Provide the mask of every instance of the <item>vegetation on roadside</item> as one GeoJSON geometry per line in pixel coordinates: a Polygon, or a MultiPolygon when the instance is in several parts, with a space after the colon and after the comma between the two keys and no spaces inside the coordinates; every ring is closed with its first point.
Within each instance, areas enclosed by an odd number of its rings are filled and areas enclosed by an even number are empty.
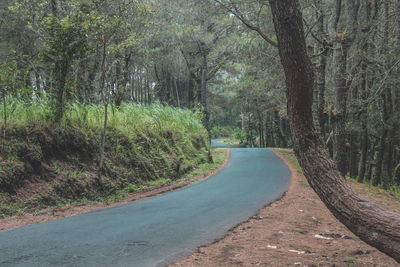
{"type": "Polygon", "coordinates": [[[303,172],[298,162],[293,150],[291,149],[273,148],[273,150],[275,150],[281,153],[295,168],[298,173],[303,174],[303,172]]]}
{"type": "MultiPolygon", "coordinates": [[[[394,185],[386,190],[381,186],[375,186],[369,181],[364,181],[364,186],[361,190],[366,194],[372,196],[378,196],[384,199],[389,200],[396,202],[400,205],[400,188],[394,185]]],[[[300,167],[292,149],[285,149],[276,148],[272,149],[279,152],[295,167],[297,172],[301,174],[303,173],[301,167],[300,167]]],[[[355,178],[346,177],[348,181],[354,182],[355,187],[358,183],[357,179],[355,178]]],[[[302,182],[301,180],[300,184],[304,186],[309,187],[308,183],[302,182]]]]}
{"type": "MultiPolygon", "coordinates": [[[[51,111],[46,101],[34,101],[29,103],[16,100],[8,102],[8,126],[2,129],[0,160],[0,216],[4,217],[53,206],[84,200],[103,200],[110,201],[119,200],[122,196],[121,192],[132,192],[163,183],[179,179],[195,167],[206,161],[205,153],[209,148],[208,135],[201,122],[202,113],[158,105],[147,106],[130,104],[123,104],[118,108],[111,109],[107,131],[109,136],[106,140],[104,168],[98,176],[99,148],[102,130],[102,107],[94,105],[72,104],[67,107],[66,114],[60,123],[56,124],[46,121],[51,111]]],[[[3,109],[0,109],[0,116],[3,116],[3,109]]]]}
{"type": "Polygon", "coordinates": [[[183,178],[185,180],[191,180],[195,177],[200,176],[205,176],[222,165],[224,162],[227,156],[227,149],[225,148],[213,148],[212,151],[213,162],[206,162],[200,165],[192,171],[186,174],[183,178]]]}
{"type": "Polygon", "coordinates": [[[211,136],[214,138],[228,138],[232,136],[232,134],[238,131],[240,131],[241,130],[237,128],[232,126],[214,126],[211,130],[211,136]]]}

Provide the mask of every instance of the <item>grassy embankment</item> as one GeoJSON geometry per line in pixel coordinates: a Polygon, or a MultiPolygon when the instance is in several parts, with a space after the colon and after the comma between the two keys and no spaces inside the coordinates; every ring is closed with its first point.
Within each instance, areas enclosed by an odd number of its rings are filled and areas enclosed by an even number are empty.
{"type": "MultiPolygon", "coordinates": [[[[170,183],[179,179],[188,179],[199,172],[207,172],[223,162],[224,152],[219,151],[214,156],[216,164],[204,164],[206,160],[205,153],[209,148],[206,132],[201,123],[200,115],[190,111],[160,106],[125,105],[110,111],[105,148],[104,170],[100,177],[98,173],[99,151],[103,121],[103,108],[98,106],[75,104],[69,107],[62,122],[58,124],[49,123],[50,109],[47,104],[36,102],[30,103],[14,102],[7,107],[12,112],[8,117],[6,132],[2,128],[0,147],[0,218],[36,211],[43,208],[93,201],[109,202],[122,200],[126,194],[142,190],[156,185],[170,183]],[[191,174],[187,174],[200,165],[202,166],[191,174]]],[[[0,108],[0,117],[5,113],[0,108]]]]}

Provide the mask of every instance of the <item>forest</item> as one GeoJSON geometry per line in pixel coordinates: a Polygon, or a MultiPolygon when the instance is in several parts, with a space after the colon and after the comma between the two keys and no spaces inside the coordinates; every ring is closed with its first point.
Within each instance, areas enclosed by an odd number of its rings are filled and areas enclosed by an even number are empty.
{"type": "MultiPolygon", "coordinates": [[[[105,196],[143,181],[128,170],[127,153],[137,154],[136,170],[146,171],[147,179],[167,179],[170,175],[181,176],[195,165],[206,160],[204,154],[210,150],[209,138],[231,138],[248,147],[267,147],[294,148],[305,173],[312,176],[317,168],[304,166],[309,162],[300,150],[324,159],[325,152],[335,163],[340,175],[389,190],[398,190],[400,182],[400,0],[300,0],[299,5],[302,27],[306,54],[301,54],[303,47],[292,50],[286,46],[296,42],[284,35],[285,29],[278,26],[279,10],[288,7],[275,1],[253,0],[180,0],[168,1],[146,0],[39,0],[23,1],[5,0],[0,3],[0,40],[1,148],[0,196],[4,197],[9,205],[21,208],[11,193],[20,188],[24,176],[36,177],[53,173],[64,173],[52,192],[34,202],[45,203],[66,198],[61,189],[68,184],[75,198],[105,196]],[[300,141],[309,137],[322,147],[321,151],[307,151],[310,147],[300,141]],[[300,123],[308,111],[301,108],[310,104],[313,121],[300,123]],[[290,91],[294,81],[308,85],[295,94],[290,91]],[[297,54],[310,58],[311,71],[303,63],[297,54]],[[93,175],[98,170],[105,178],[100,181],[93,175]],[[76,182],[76,176],[85,176],[84,182],[76,182]],[[87,183],[96,184],[96,189],[87,189],[87,183]],[[63,155],[76,149],[72,156],[63,155]],[[304,97],[313,89],[311,98],[304,97]],[[155,143],[162,143],[159,148],[153,148],[155,143]],[[91,170],[87,174],[82,165],[91,170]],[[128,179],[120,178],[122,172],[128,179]]],[[[16,213],[9,207],[2,206],[3,213],[10,215],[16,213]]]]}
{"type": "MultiPolygon", "coordinates": [[[[280,63],[269,6],[265,1],[148,1],[1,1],[1,88],[3,125],[17,116],[14,112],[18,104],[30,105],[45,101],[49,106],[51,118],[55,123],[63,120],[72,106],[77,103],[84,105],[109,105],[119,107],[123,102],[147,105],[159,103],[176,107],[201,110],[204,115],[203,124],[213,137],[232,136],[249,146],[272,147],[292,147],[292,142],[286,108],[285,84],[282,69],[275,67],[280,63]]],[[[315,124],[331,156],[335,159],[342,174],[388,188],[395,183],[400,184],[399,102],[398,78],[400,33],[399,1],[356,1],[351,9],[339,1],[301,1],[308,52],[312,60],[315,77],[313,112],[315,124]]]]}

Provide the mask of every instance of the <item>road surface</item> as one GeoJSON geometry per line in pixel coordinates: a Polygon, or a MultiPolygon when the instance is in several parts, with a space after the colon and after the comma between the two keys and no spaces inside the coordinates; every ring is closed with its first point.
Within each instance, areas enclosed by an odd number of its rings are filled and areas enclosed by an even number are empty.
{"type": "Polygon", "coordinates": [[[283,162],[270,151],[265,149],[232,148],[228,166],[211,178],[198,184],[157,197],[117,207],[97,211],[56,221],[28,226],[13,230],[0,232],[0,266],[158,266],[162,266],[192,253],[199,246],[208,244],[224,236],[229,229],[255,215],[260,208],[280,197],[288,188],[290,181],[290,171],[283,162]]]}

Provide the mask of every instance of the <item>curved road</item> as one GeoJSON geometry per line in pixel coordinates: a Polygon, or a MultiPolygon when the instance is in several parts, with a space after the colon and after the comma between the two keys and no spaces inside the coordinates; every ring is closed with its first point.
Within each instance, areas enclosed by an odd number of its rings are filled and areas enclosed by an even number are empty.
{"type": "Polygon", "coordinates": [[[198,184],[160,196],[118,207],[106,209],[64,219],[20,228],[15,230],[0,232],[0,266],[163,266],[191,253],[198,247],[212,242],[222,237],[231,228],[255,214],[262,207],[280,197],[288,188],[290,181],[290,171],[283,162],[270,151],[265,149],[232,148],[228,166],[211,178],[198,184]]]}

